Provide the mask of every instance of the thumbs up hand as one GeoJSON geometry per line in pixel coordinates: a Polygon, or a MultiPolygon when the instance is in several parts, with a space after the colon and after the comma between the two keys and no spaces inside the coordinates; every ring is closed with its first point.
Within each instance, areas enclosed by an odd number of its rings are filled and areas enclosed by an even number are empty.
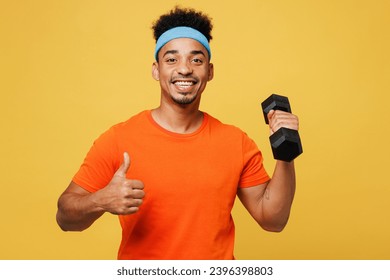
{"type": "Polygon", "coordinates": [[[130,159],[129,155],[125,151],[124,155],[124,160],[122,164],[119,168],[115,173],[109,184],[99,192],[99,196],[97,199],[99,200],[99,204],[104,211],[119,215],[123,215],[136,213],[139,209],[139,206],[142,204],[145,194],[143,190],[144,186],[143,182],[138,180],[132,180],[126,178],[126,174],[130,166],[130,159]]]}

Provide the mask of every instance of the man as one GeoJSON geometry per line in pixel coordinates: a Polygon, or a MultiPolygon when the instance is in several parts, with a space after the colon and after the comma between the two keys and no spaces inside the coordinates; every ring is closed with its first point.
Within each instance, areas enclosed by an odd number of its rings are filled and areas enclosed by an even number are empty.
{"type": "MultiPolygon", "coordinates": [[[[213,77],[213,65],[210,61],[211,20],[204,14],[191,9],[176,8],[169,13],[160,17],[153,27],[156,41],[155,60],[152,67],[152,77],[160,83],[161,100],[158,108],[142,112],[122,123],[115,125],[99,137],[91,148],[80,169],[58,201],[57,222],[64,231],[81,231],[92,225],[94,221],[107,212],[118,215],[122,228],[122,239],[117,259],[234,259],[234,225],[231,214],[236,195],[261,227],[269,231],[281,231],[287,223],[295,191],[295,178],[294,163],[277,161],[272,179],[267,174],[262,164],[262,155],[252,140],[238,128],[223,124],[206,113],[199,110],[201,96],[207,84],[213,77]]],[[[271,133],[283,126],[298,130],[298,119],[294,115],[279,111],[271,111],[268,115],[271,133]]]]}

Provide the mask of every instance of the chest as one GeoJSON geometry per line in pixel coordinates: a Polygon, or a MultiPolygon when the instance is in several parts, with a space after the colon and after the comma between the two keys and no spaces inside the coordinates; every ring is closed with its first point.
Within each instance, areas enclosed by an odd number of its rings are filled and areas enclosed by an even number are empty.
{"type": "Polygon", "coordinates": [[[132,141],[127,148],[131,158],[131,166],[127,177],[144,181],[146,197],[145,202],[170,204],[176,207],[185,207],[190,204],[202,205],[211,209],[223,207],[232,208],[242,168],[242,158],[239,145],[230,142],[213,139],[197,139],[175,140],[162,138],[154,142],[144,141],[132,141]]]}

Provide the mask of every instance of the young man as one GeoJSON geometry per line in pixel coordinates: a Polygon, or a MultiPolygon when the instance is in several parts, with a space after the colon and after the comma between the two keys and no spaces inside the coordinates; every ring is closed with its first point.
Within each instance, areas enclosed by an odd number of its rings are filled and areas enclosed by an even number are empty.
{"type": "MultiPolygon", "coordinates": [[[[161,101],[158,108],[141,112],[125,122],[115,125],[99,137],[91,148],[80,169],[58,201],[57,222],[64,231],[81,231],[89,227],[97,219],[106,212],[118,215],[122,228],[122,239],[118,254],[118,259],[234,259],[234,225],[231,214],[236,194],[261,227],[270,231],[281,231],[287,223],[295,191],[295,178],[294,163],[277,161],[272,179],[267,174],[262,164],[262,155],[252,140],[238,128],[223,124],[206,113],[199,110],[201,96],[207,84],[213,77],[213,66],[210,62],[211,52],[209,44],[212,26],[210,19],[202,13],[189,9],[176,8],[169,13],[160,17],[153,27],[156,41],[155,60],[152,67],[152,77],[160,83],[161,101]]],[[[282,126],[298,130],[298,120],[296,116],[280,111],[271,111],[268,115],[271,134],[282,126]]]]}

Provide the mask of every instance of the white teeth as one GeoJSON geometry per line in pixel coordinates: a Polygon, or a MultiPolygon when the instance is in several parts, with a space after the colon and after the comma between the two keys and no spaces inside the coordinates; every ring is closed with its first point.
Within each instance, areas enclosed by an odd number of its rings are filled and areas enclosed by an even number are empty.
{"type": "Polygon", "coordinates": [[[179,81],[174,83],[177,85],[180,86],[189,86],[193,85],[193,82],[187,81],[179,81]]]}

